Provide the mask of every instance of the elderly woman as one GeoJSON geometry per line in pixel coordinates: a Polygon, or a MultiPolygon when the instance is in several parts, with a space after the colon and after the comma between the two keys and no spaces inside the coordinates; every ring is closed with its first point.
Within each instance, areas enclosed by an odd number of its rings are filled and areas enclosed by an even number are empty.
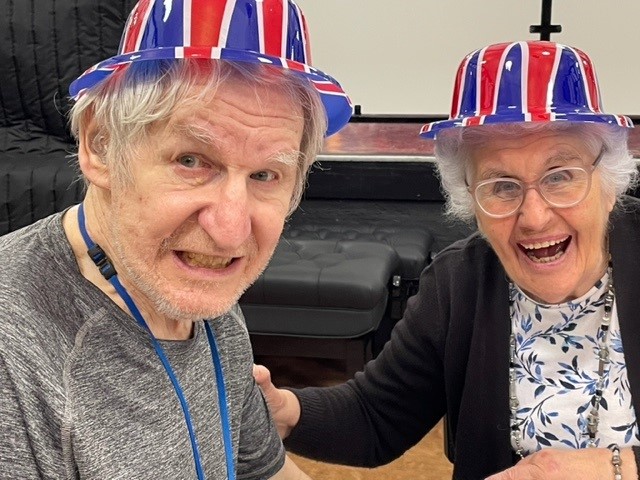
{"type": "Polygon", "coordinates": [[[450,458],[456,479],[581,479],[637,479],[640,438],[636,414],[640,406],[640,327],[636,313],[640,311],[638,243],[640,239],[640,202],[623,194],[636,181],[637,167],[626,147],[628,118],[601,113],[592,64],[582,51],[549,42],[524,42],[490,46],[466,56],[458,73],[451,119],[423,127],[423,136],[435,138],[436,157],[451,216],[477,222],[478,233],[443,250],[422,274],[419,289],[382,353],[351,381],[335,387],[280,391],[269,382],[266,368],[255,369],[289,449],[309,457],[332,462],[372,467],[391,461],[415,444],[446,414],[450,458]]]}

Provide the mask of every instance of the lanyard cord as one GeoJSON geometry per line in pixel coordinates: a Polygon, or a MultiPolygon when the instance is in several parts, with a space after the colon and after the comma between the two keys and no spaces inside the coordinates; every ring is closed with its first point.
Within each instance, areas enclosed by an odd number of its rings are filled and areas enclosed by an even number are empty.
{"type": "MultiPolygon", "coordinates": [[[[103,277],[111,283],[123,300],[136,320],[149,334],[151,342],[167,373],[180,402],[189,434],[198,480],[206,480],[201,463],[201,459],[188,405],[182,389],[160,344],[151,331],[133,300],[119,280],[115,269],[101,247],[93,242],[86,229],[83,205],[81,202],[78,211],[79,228],[88,250],[88,254],[98,268],[103,277]]],[[[211,353],[215,372],[226,461],[227,475],[228,480],[235,480],[234,462],[233,457],[231,431],[226,398],[226,392],[222,367],[215,338],[209,324],[206,320],[204,324],[211,353]]]]}

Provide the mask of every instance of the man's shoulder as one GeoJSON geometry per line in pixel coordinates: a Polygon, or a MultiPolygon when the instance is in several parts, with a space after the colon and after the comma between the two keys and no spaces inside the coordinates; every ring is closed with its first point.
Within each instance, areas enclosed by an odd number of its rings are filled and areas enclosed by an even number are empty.
{"type": "Polygon", "coordinates": [[[222,334],[236,334],[248,331],[247,330],[245,319],[239,303],[235,302],[228,311],[216,317],[206,320],[213,326],[217,333],[222,334]]]}
{"type": "Polygon", "coordinates": [[[79,274],[74,274],[71,254],[65,244],[66,240],[60,220],[60,214],[56,214],[33,224],[0,237],[0,335],[9,345],[21,345],[21,338],[31,338],[35,341],[37,337],[50,335],[60,327],[72,313],[72,298],[74,294],[70,286],[79,274]]]}
{"type": "Polygon", "coordinates": [[[45,260],[55,254],[63,250],[67,241],[62,226],[61,213],[57,213],[26,226],[1,236],[0,237],[0,268],[0,274],[13,274],[13,270],[25,268],[41,259],[45,260]],[[12,270],[7,272],[7,268],[12,270]]]}
{"type": "MultiPolygon", "coordinates": [[[[55,214],[33,224],[0,237],[0,306],[8,303],[17,303],[28,298],[35,300],[44,300],[48,292],[55,288],[62,278],[68,276],[72,262],[72,255],[62,227],[60,214],[55,214]]],[[[65,293],[59,292],[60,296],[65,293]]]]}
{"type": "Polygon", "coordinates": [[[238,303],[236,303],[225,313],[215,318],[208,320],[208,322],[214,330],[214,334],[218,342],[224,345],[226,350],[235,354],[244,353],[250,346],[249,334],[246,325],[242,311],[238,303]]]}

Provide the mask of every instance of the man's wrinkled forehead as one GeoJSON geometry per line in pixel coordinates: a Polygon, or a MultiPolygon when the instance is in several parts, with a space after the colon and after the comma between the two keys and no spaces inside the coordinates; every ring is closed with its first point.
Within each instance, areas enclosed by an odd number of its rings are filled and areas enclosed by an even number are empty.
{"type": "MultiPolygon", "coordinates": [[[[183,118],[177,119],[169,123],[166,134],[172,135],[185,141],[199,144],[206,148],[216,149],[220,143],[220,139],[215,130],[213,124],[206,120],[202,119],[196,119],[192,118],[183,118]]],[[[291,149],[292,150],[277,152],[270,156],[269,160],[286,165],[295,165],[299,160],[301,153],[300,151],[291,149]]]]}

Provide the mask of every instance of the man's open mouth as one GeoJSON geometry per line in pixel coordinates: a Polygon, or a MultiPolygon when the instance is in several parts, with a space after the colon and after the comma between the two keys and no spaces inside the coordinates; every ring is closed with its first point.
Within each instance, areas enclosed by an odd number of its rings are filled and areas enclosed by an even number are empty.
{"type": "Polygon", "coordinates": [[[223,269],[230,265],[234,259],[233,257],[220,257],[191,252],[178,251],[176,254],[184,263],[192,267],[206,268],[209,269],[223,269]]]}

